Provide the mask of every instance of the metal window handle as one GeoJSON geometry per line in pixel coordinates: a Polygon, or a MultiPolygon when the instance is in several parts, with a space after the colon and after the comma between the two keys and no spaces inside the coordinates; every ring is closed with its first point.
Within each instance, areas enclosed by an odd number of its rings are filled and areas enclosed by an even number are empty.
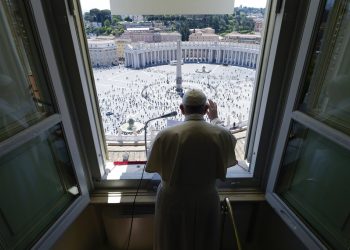
{"type": "MultiPolygon", "coordinates": [[[[242,249],[239,237],[237,228],[235,219],[234,218],[232,206],[231,206],[229,198],[226,197],[224,200],[223,208],[224,210],[224,215],[227,211],[229,214],[230,220],[232,224],[232,226],[234,230],[234,237],[236,240],[237,248],[238,250],[242,250],[242,249]]],[[[224,233],[222,230],[222,234],[224,233]]],[[[222,245],[221,246],[222,248],[222,245]]]]}

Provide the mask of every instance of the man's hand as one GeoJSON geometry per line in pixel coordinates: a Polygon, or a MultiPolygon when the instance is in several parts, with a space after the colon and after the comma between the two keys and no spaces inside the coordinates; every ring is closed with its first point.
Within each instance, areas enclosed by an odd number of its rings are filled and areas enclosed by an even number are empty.
{"type": "Polygon", "coordinates": [[[207,111],[208,119],[209,117],[210,121],[214,120],[214,119],[218,118],[217,107],[216,103],[214,102],[210,99],[208,100],[209,104],[208,105],[209,107],[207,111]]]}

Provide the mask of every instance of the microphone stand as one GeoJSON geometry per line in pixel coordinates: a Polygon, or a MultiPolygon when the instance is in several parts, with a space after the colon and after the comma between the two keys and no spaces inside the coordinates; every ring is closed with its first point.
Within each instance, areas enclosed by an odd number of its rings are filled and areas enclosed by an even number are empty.
{"type": "MultiPolygon", "coordinates": [[[[132,208],[132,215],[130,225],[128,240],[126,250],[130,250],[129,249],[131,238],[133,224],[135,209],[136,198],[138,195],[138,194],[141,184],[145,170],[145,165],[143,168],[141,177],[138,184],[136,193],[133,201],[132,208]]],[[[167,118],[168,117],[177,115],[177,112],[172,112],[172,113],[158,117],[147,120],[144,127],[144,132],[145,136],[144,137],[145,148],[145,152],[146,162],[147,160],[147,153],[148,155],[147,146],[147,129],[149,122],[159,119],[167,118]]]]}
{"type": "Polygon", "coordinates": [[[145,151],[145,155],[147,161],[148,150],[147,149],[147,130],[149,122],[159,119],[163,118],[161,117],[155,117],[157,118],[153,118],[147,121],[146,122],[144,128],[144,137],[145,151]]]}
{"type": "Polygon", "coordinates": [[[160,119],[168,118],[169,117],[176,116],[178,112],[174,111],[173,112],[166,114],[163,115],[155,118],[150,119],[147,121],[146,122],[144,128],[144,134],[145,134],[144,138],[145,148],[146,159],[147,161],[147,156],[148,152],[147,147],[147,131],[148,123],[155,120],[160,119]]]}
{"type": "MultiPolygon", "coordinates": [[[[126,250],[130,250],[129,249],[131,238],[133,223],[135,210],[136,196],[137,198],[138,194],[141,184],[145,170],[145,165],[143,168],[141,177],[138,183],[137,189],[134,198],[132,206],[132,215],[130,225],[129,233],[126,250]]],[[[151,121],[158,119],[160,119],[160,117],[155,117],[157,118],[153,118],[145,122],[144,131],[145,137],[144,135],[145,151],[145,157],[147,162],[147,131],[148,123],[151,121]]]]}

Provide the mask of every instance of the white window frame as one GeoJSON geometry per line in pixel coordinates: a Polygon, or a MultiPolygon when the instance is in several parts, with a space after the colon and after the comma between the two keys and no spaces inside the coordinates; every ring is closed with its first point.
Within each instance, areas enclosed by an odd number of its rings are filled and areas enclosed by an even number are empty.
{"type": "MultiPolygon", "coordinates": [[[[219,183],[219,186],[225,189],[231,189],[240,186],[259,186],[260,184],[261,175],[255,175],[255,166],[259,166],[256,168],[264,168],[264,163],[260,163],[256,157],[260,141],[259,133],[262,131],[263,118],[267,110],[262,107],[267,101],[267,96],[270,90],[269,84],[265,84],[266,78],[272,73],[267,70],[272,71],[272,67],[268,67],[267,63],[272,52],[276,50],[276,44],[273,44],[272,40],[275,27],[277,1],[267,1],[266,15],[266,27],[263,35],[264,39],[262,42],[262,50],[258,60],[258,63],[256,75],[256,81],[258,88],[254,89],[254,100],[251,105],[253,111],[251,111],[250,116],[251,121],[247,133],[247,146],[246,151],[251,151],[250,155],[253,155],[250,165],[251,166],[248,171],[242,170],[243,171],[235,170],[234,172],[237,177],[235,178],[230,178],[224,183],[219,183]]],[[[103,167],[99,166],[99,171],[96,167],[92,166],[91,172],[93,176],[94,184],[95,188],[109,188],[107,187],[120,188],[135,187],[139,181],[138,179],[132,180],[104,180],[105,173],[103,167]]],[[[78,32],[80,36],[75,38],[79,39],[82,47],[81,56],[85,58],[89,58],[88,52],[88,47],[86,43],[82,38],[86,39],[85,34],[79,30],[78,32]]],[[[94,83],[93,76],[90,63],[87,64],[85,59],[85,68],[90,74],[87,80],[93,87],[94,83]]],[[[76,16],[80,15],[80,20],[82,20],[82,16],[80,10],[80,4],[75,1],[71,1],[74,2],[73,10],[76,16]]],[[[145,179],[144,182],[149,183],[142,186],[146,187],[153,184],[148,184],[154,180],[159,181],[159,178],[156,177],[152,180],[145,179]]],[[[74,23],[79,17],[75,18],[77,19],[68,18],[71,27],[74,27],[74,23]]],[[[95,95],[93,92],[92,98],[95,104],[98,103],[95,95]]],[[[100,144],[105,144],[103,136],[100,135],[100,144]]],[[[104,148],[104,155],[107,155],[106,148],[104,148]]]]}
{"type": "Polygon", "coordinates": [[[63,89],[59,71],[57,67],[55,58],[50,40],[47,35],[49,31],[44,18],[44,14],[41,1],[37,0],[32,0],[24,3],[27,12],[34,14],[29,17],[35,24],[36,31],[39,31],[32,35],[40,40],[37,44],[43,55],[44,53],[46,64],[41,66],[46,68],[51,78],[51,85],[59,113],[52,114],[52,115],[14,135],[0,143],[0,156],[1,156],[20,146],[56,125],[61,125],[64,131],[66,144],[73,163],[73,166],[80,192],[79,195],[59,217],[55,222],[33,246],[34,249],[49,249],[74,220],[80,214],[90,201],[89,194],[87,187],[85,174],[83,170],[82,163],[75,133],[72,126],[72,122],[63,89]]]}
{"type": "Polygon", "coordinates": [[[293,74],[292,82],[285,110],[281,128],[275,150],[268,182],[266,193],[266,198],[268,202],[280,216],[289,227],[302,241],[308,249],[328,249],[289,207],[279,196],[274,190],[278,180],[278,175],[280,171],[287,143],[291,125],[295,122],[302,124],[307,128],[346,148],[350,151],[350,137],[342,132],[330,127],[325,124],[298,110],[298,103],[302,88],[311,53],[313,53],[313,48],[315,38],[318,30],[315,30],[320,16],[323,11],[323,0],[311,0],[307,15],[307,19],[302,36],[301,44],[293,74]]]}
{"type": "MultiPolygon", "coordinates": [[[[230,190],[239,187],[257,188],[254,190],[263,190],[266,180],[266,169],[268,169],[268,159],[261,160],[257,155],[264,155],[271,154],[269,145],[272,145],[270,141],[266,143],[266,139],[261,139],[262,132],[266,131],[265,125],[266,123],[265,116],[270,114],[265,105],[278,97],[271,97],[271,93],[274,70],[274,60],[277,56],[278,47],[280,40],[280,32],[284,16],[281,12],[281,1],[268,1],[268,7],[266,10],[269,15],[266,20],[265,38],[262,52],[259,59],[259,66],[256,74],[259,88],[254,90],[255,102],[252,104],[251,121],[247,136],[247,141],[249,145],[246,152],[251,159],[251,167],[249,171],[241,175],[237,178],[230,178],[224,184],[220,183],[220,187],[224,190],[230,190]]],[[[94,154],[90,154],[85,157],[92,157],[96,158],[90,161],[94,163],[89,166],[89,173],[92,177],[92,185],[97,189],[101,188],[130,189],[137,187],[139,180],[105,180],[105,160],[107,154],[104,141],[104,136],[99,112],[97,106],[98,101],[94,87],[94,81],[88,53],[88,48],[85,35],[81,21],[82,17],[80,5],[76,0],[67,0],[62,3],[66,8],[66,17],[75,54],[74,57],[78,66],[76,74],[78,74],[80,78],[86,104],[85,111],[89,112],[86,124],[91,128],[91,133],[87,134],[83,134],[83,137],[93,137],[94,154]]],[[[143,180],[141,188],[146,188],[150,185],[153,187],[154,180],[143,180]]],[[[275,123],[271,119],[268,123],[275,123]]],[[[274,126],[277,130],[279,126],[274,126]]],[[[156,177],[156,181],[160,181],[156,177]]]]}

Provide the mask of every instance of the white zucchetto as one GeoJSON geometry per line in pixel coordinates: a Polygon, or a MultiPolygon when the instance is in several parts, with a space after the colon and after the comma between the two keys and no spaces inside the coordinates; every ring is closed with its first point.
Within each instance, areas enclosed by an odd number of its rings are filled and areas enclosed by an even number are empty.
{"type": "Polygon", "coordinates": [[[186,91],[182,99],[182,104],[186,106],[198,106],[205,105],[207,101],[207,99],[205,95],[201,90],[197,89],[193,89],[186,91]]]}

